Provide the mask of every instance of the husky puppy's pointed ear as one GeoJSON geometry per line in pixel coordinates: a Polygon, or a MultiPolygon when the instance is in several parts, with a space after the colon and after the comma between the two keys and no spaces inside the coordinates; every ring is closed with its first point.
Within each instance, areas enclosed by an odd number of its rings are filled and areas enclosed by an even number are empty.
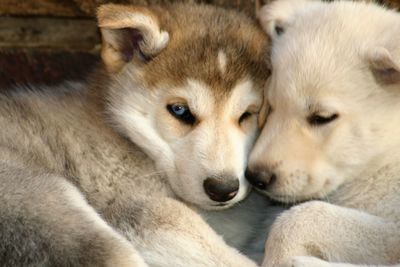
{"type": "Polygon", "coordinates": [[[159,20],[156,14],[146,7],[139,7],[111,4],[107,4],[99,7],[97,11],[98,24],[102,34],[102,47],[101,56],[105,64],[108,71],[113,72],[117,72],[127,63],[134,60],[140,60],[145,61],[158,54],[161,50],[167,46],[169,39],[169,33],[160,29],[159,20]]]}
{"type": "Polygon", "coordinates": [[[293,21],[295,13],[300,9],[304,7],[310,0],[277,0],[260,8],[261,2],[260,0],[257,0],[256,5],[256,11],[257,17],[261,25],[266,32],[273,40],[280,37],[290,25],[293,21]]]}
{"type": "Polygon", "coordinates": [[[393,84],[400,83],[400,57],[396,58],[385,48],[381,47],[377,47],[370,50],[367,54],[367,59],[374,76],[377,81],[385,85],[389,85],[393,84]]]}

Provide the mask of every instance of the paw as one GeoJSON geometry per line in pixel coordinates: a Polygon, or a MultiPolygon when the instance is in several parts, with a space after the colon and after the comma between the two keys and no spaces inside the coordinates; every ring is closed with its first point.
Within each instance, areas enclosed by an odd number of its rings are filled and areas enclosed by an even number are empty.
{"type": "Polygon", "coordinates": [[[327,262],[314,257],[304,256],[298,256],[293,258],[292,258],[288,267],[328,267],[331,265],[327,262]]]}

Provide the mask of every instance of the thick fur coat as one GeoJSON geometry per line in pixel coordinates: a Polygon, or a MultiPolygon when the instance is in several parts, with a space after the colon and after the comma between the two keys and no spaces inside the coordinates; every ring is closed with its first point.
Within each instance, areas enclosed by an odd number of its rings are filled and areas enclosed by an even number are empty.
{"type": "Polygon", "coordinates": [[[272,51],[272,74],[266,92],[266,103],[269,113],[263,130],[250,157],[249,167],[250,181],[267,195],[280,201],[291,202],[320,199],[325,201],[312,201],[297,206],[282,214],[273,226],[266,245],[266,253],[263,266],[353,266],[353,264],[388,265],[400,263],[400,213],[398,208],[400,203],[400,126],[400,14],[375,5],[358,2],[344,1],[325,2],[280,0],[262,8],[259,13],[260,21],[273,40],[272,51]]]}
{"type": "Polygon", "coordinates": [[[269,204],[263,198],[254,196],[222,216],[219,210],[231,207],[245,198],[251,189],[243,176],[248,154],[258,132],[257,115],[262,101],[262,89],[269,72],[267,38],[253,21],[241,14],[208,6],[176,5],[161,7],[146,7],[107,5],[99,8],[98,17],[103,39],[102,56],[104,62],[92,76],[87,84],[66,84],[58,88],[19,88],[0,95],[0,260],[1,266],[127,266],[134,267],[155,266],[194,267],[198,266],[255,267],[255,263],[233,248],[227,245],[219,234],[223,235],[228,243],[244,250],[251,238],[260,236],[255,231],[265,232],[260,211],[269,204]],[[206,223],[214,224],[218,234],[206,223]]]}

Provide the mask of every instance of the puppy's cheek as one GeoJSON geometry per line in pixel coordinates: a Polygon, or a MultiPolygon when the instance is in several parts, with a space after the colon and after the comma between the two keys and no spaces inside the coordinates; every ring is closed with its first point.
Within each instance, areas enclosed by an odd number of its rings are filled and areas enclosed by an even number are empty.
{"type": "Polygon", "coordinates": [[[282,173],[270,187],[270,191],[279,195],[294,196],[299,195],[301,192],[302,184],[304,184],[303,180],[302,182],[302,177],[297,176],[294,174],[282,175],[282,173]]]}
{"type": "Polygon", "coordinates": [[[292,185],[293,195],[299,199],[299,200],[303,200],[313,198],[318,195],[322,192],[324,192],[324,188],[325,179],[320,176],[318,176],[311,172],[308,172],[304,171],[293,177],[292,180],[293,184],[292,185]]]}
{"type": "Polygon", "coordinates": [[[330,177],[325,177],[322,182],[322,186],[321,191],[325,191],[332,187],[333,184],[331,183],[333,182],[332,179],[328,178],[330,177]]]}
{"type": "Polygon", "coordinates": [[[317,178],[316,181],[317,186],[318,185],[319,189],[320,190],[315,193],[325,194],[329,193],[336,189],[342,182],[342,178],[341,178],[343,175],[341,171],[334,167],[334,165],[327,162],[320,162],[322,163],[318,164],[318,168],[314,169],[313,176],[317,178]]]}

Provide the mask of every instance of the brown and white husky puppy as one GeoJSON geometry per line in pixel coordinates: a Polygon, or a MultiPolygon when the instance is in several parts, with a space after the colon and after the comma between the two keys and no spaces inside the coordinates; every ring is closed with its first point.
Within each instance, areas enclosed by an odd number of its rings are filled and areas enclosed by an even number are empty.
{"type": "MultiPolygon", "coordinates": [[[[264,34],[253,21],[238,13],[208,6],[176,5],[161,7],[145,7],[106,5],[98,9],[98,19],[103,41],[102,50],[103,63],[91,78],[88,84],[66,84],[60,88],[18,89],[0,96],[0,265],[5,266],[192,266],[222,266],[231,267],[257,266],[253,262],[225,243],[199,215],[198,210],[217,210],[230,207],[244,199],[250,189],[243,175],[249,153],[258,131],[257,114],[262,103],[262,88],[269,74],[267,62],[268,43],[264,34]]],[[[204,215],[236,246],[244,245],[250,233],[244,227],[243,219],[251,219],[251,227],[259,221],[257,216],[249,215],[250,210],[239,207],[227,217],[211,212],[204,215]]],[[[256,199],[256,203],[266,204],[256,199]]]]}

